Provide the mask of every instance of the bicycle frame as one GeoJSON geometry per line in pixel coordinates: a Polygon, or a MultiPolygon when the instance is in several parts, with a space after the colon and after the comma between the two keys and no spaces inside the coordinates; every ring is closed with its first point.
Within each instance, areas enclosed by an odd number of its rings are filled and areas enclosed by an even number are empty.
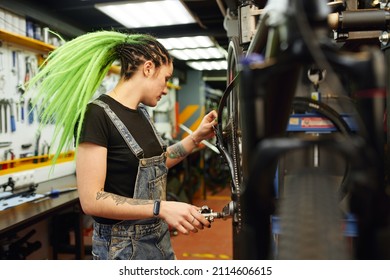
{"type": "Polygon", "coordinates": [[[250,44],[246,46],[245,55],[238,66],[237,42],[232,41],[236,49],[230,51],[237,54],[229,62],[228,79],[229,85],[220,103],[219,114],[228,103],[229,120],[240,126],[239,133],[226,141],[223,136],[227,129],[220,120],[217,131],[217,145],[232,171],[232,196],[236,209],[240,214],[233,219],[233,225],[238,228],[234,235],[234,259],[264,259],[273,258],[271,247],[271,216],[275,213],[276,203],[274,180],[280,156],[290,150],[307,148],[317,145],[326,147],[342,155],[351,166],[351,175],[348,181],[351,210],[358,218],[358,236],[356,242],[356,248],[352,257],[358,259],[375,259],[388,257],[380,247],[386,245],[389,239],[389,197],[386,193],[387,181],[385,171],[383,117],[385,112],[386,86],[382,53],[378,49],[356,52],[344,52],[330,39],[327,33],[328,6],[322,1],[274,1],[261,11],[256,31],[250,44]],[[358,128],[357,132],[343,137],[332,135],[320,139],[292,138],[286,137],[286,129],[303,70],[312,65],[327,70],[330,87],[341,95],[353,96],[357,106],[353,108],[353,115],[358,128]],[[344,87],[337,76],[339,75],[348,80],[349,88],[344,87]],[[236,79],[231,78],[236,71],[238,74],[236,79]],[[232,152],[239,153],[239,159],[232,152]],[[238,148],[235,143],[242,144],[238,148]],[[234,87],[237,82],[239,87],[234,87]]]}

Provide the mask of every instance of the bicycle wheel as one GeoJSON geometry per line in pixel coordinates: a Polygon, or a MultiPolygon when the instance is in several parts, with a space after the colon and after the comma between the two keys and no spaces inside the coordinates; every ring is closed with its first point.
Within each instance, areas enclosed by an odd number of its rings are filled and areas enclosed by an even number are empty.
{"type": "Polygon", "coordinates": [[[343,229],[343,216],[342,212],[339,208],[339,196],[340,178],[328,175],[315,168],[306,168],[295,174],[287,177],[283,193],[278,201],[278,216],[280,219],[280,232],[275,254],[277,259],[298,259],[302,260],[307,259],[351,259],[351,253],[347,245],[347,240],[344,236],[343,229]]]}
{"type": "MultiPolygon", "coordinates": [[[[233,234],[233,255],[234,259],[240,259],[239,253],[240,247],[239,237],[242,225],[241,200],[241,188],[243,176],[242,171],[242,142],[241,125],[239,116],[240,116],[241,105],[239,101],[239,87],[237,86],[232,89],[232,91],[226,103],[226,113],[227,111],[226,121],[224,127],[224,143],[227,148],[228,153],[231,155],[232,162],[231,166],[232,170],[231,183],[232,199],[234,203],[234,216],[232,220],[233,234]]],[[[238,64],[243,51],[239,44],[239,39],[236,37],[232,37],[228,49],[228,63],[227,80],[228,84],[233,83],[238,74],[238,64]]]]}

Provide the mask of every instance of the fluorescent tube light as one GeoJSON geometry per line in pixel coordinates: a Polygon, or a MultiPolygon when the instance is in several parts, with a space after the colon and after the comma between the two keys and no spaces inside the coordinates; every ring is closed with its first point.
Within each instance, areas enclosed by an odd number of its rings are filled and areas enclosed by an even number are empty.
{"type": "Polygon", "coordinates": [[[194,36],[192,37],[178,37],[174,38],[158,39],[164,46],[167,50],[176,49],[197,48],[203,48],[215,46],[215,44],[211,38],[207,36],[194,36]]]}
{"type": "Polygon", "coordinates": [[[227,70],[227,61],[225,60],[220,60],[216,61],[191,61],[187,62],[187,65],[196,70],[202,71],[219,70],[227,70]]]}
{"type": "Polygon", "coordinates": [[[128,28],[137,28],[162,26],[196,23],[195,19],[183,3],[179,0],[150,0],[148,1],[133,1],[111,2],[95,4],[95,7],[115,20],[128,28]]]}
{"type": "Polygon", "coordinates": [[[178,37],[174,38],[158,39],[170,53],[173,56],[179,59],[184,60],[211,59],[216,58],[224,58],[225,56],[216,45],[210,37],[206,36],[194,36],[192,37],[178,37]]]}
{"type": "Polygon", "coordinates": [[[186,49],[174,49],[169,51],[172,56],[178,59],[183,60],[197,60],[216,59],[220,59],[225,58],[224,54],[220,52],[218,48],[214,47],[210,47],[212,48],[208,48],[186,49]]]}

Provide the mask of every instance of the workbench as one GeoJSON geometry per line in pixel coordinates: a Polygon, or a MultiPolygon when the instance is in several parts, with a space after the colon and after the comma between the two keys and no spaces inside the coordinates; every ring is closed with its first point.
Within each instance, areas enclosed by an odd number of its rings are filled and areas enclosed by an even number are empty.
{"type": "MultiPolygon", "coordinates": [[[[75,220],[74,228],[75,234],[74,254],[76,259],[84,259],[84,245],[82,231],[83,226],[82,223],[82,214],[77,191],[71,191],[59,195],[56,197],[47,197],[30,202],[25,203],[5,210],[0,211],[0,240],[17,232],[25,228],[35,224],[45,219],[50,219],[55,217],[66,210],[71,210],[79,218],[75,220]]],[[[62,190],[76,187],[76,179],[75,175],[69,175],[67,176],[44,182],[39,184],[36,193],[40,193],[43,194],[52,190],[62,190]]],[[[58,244],[53,244],[53,258],[57,258],[58,248],[58,244]]]]}

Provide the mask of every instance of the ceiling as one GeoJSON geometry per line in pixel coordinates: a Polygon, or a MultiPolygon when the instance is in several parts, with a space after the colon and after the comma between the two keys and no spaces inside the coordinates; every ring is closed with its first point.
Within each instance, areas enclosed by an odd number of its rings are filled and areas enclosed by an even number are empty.
{"type": "MultiPolygon", "coordinates": [[[[64,1],[42,0],[1,0],[4,1],[10,1],[14,6],[17,1],[35,9],[29,14],[34,15],[34,10],[51,16],[47,19],[53,23],[55,19],[60,22],[66,23],[67,25],[57,24],[60,33],[71,37],[79,35],[82,33],[105,29],[112,29],[130,32],[137,32],[148,33],[160,38],[188,36],[205,35],[213,37],[218,44],[227,50],[229,41],[226,30],[224,28],[224,15],[228,7],[236,5],[237,0],[183,0],[184,3],[192,13],[198,20],[197,24],[180,25],[164,27],[158,27],[143,29],[128,30],[123,26],[95,8],[94,5],[98,3],[109,2],[115,2],[108,0],[68,0],[64,1]]],[[[213,80],[220,80],[226,76],[226,71],[219,71],[202,75],[216,78],[213,80]]],[[[224,81],[214,82],[215,87],[224,88],[227,83],[224,81]]],[[[175,62],[175,67],[185,67],[183,62],[175,62]]]]}

